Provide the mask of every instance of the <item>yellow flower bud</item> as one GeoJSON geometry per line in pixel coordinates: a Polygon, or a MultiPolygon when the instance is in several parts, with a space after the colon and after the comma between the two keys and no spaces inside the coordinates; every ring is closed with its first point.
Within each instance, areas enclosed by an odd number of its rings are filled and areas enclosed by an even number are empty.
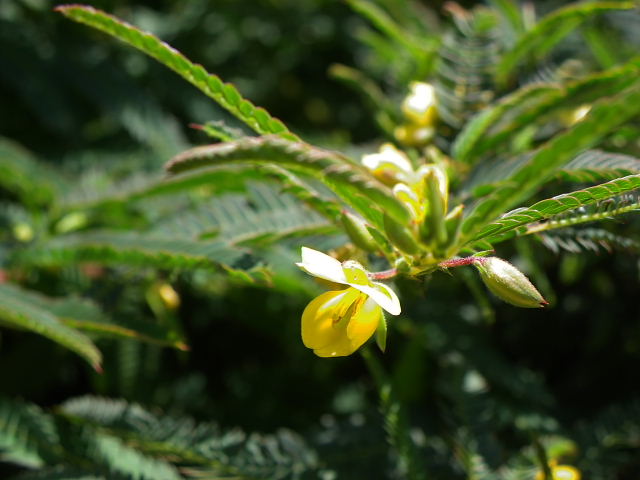
{"type": "Polygon", "coordinates": [[[433,138],[435,131],[433,127],[414,124],[407,124],[405,125],[400,125],[394,129],[394,135],[397,141],[404,145],[415,147],[419,147],[427,145],[433,138]]]}
{"type": "Polygon", "coordinates": [[[170,310],[174,310],[179,307],[181,301],[179,295],[176,291],[171,285],[167,283],[162,283],[157,288],[157,292],[161,300],[166,308],[170,310]]]}
{"type": "Polygon", "coordinates": [[[400,182],[409,183],[413,181],[415,174],[412,164],[406,154],[390,143],[385,143],[379,147],[378,153],[364,155],[361,160],[362,164],[371,171],[376,178],[387,185],[392,186],[400,182]]]}
{"type": "Polygon", "coordinates": [[[410,85],[410,92],[404,100],[401,107],[406,119],[410,122],[422,126],[431,126],[434,122],[437,114],[436,105],[436,97],[435,88],[430,84],[422,82],[412,82],[410,85]]]}
{"type": "Polygon", "coordinates": [[[477,268],[483,281],[490,291],[503,300],[515,306],[526,308],[538,308],[547,305],[548,303],[537,290],[527,277],[514,266],[508,262],[496,257],[478,257],[474,264],[477,268]]]}
{"type": "Polygon", "coordinates": [[[33,229],[28,223],[22,222],[13,226],[13,234],[16,239],[21,242],[25,243],[29,242],[34,239],[35,234],[33,229]]]}

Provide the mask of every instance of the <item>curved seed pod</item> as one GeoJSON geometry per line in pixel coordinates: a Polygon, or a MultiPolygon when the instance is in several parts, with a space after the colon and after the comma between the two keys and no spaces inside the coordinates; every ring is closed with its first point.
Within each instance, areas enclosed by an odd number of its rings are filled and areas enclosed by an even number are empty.
{"type": "Polygon", "coordinates": [[[514,266],[508,262],[496,257],[477,258],[474,264],[478,270],[483,281],[490,291],[506,302],[518,307],[529,308],[538,308],[547,305],[548,303],[537,290],[527,277],[514,266]]]}
{"type": "Polygon", "coordinates": [[[363,220],[347,211],[342,211],[341,216],[341,222],[345,231],[353,243],[356,246],[368,252],[376,252],[380,251],[380,248],[368,229],[363,220]]]}
{"type": "Polygon", "coordinates": [[[410,229],[405,226],[398,223],[385,213],[383,216],[383,220],[385,231],[387,236],[394,246],[395,246],[404,253],[411,255],[417,254],[420,250],[420,247],[410,229]]]}
{"type": "Polygon", "coordinates": [[[449,213],[445,218],[445,227],[447,232],[447,236],[449,245],[451,245],[456,242],[460,232],[460,228],[462,223],[464,206],[465,205],[461,204],[452,209],[449,213]]]}
{"type": "Polygon", "coordinates": [[[435,240],[437,245],[445,245],[447,241],[447,231],[445,227],[445,215],[447,208],[448,187],[446,174],[443,169],[438,166],[430,165],[424,174],[424,197],[427,199],[429,207],[427,214],[424,219],[424,227],[420,230],[425,232],[429,240],[435,240]]]}

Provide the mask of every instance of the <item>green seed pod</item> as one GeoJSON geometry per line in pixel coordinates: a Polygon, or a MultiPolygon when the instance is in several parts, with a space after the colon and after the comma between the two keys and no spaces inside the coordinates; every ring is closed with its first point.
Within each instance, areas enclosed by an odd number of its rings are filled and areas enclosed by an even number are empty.
{"type": "Polygon", "coordinates": [[[435,240],[437,245],[445,245],[447,241],[447,232],[444,218],[447,207],[447,202],[448,190],[446,174],[443,169],[438,166],[433,165],[424,173],[424,197],[427,199],[429,207],[420,230],[422,236],[426,241],[435,240]]]}
{"type": "Polygon", "coordinates": [[[497,257],[480,257],[474,264],[478,270],[483,281],[490,291],[506,302],[518,307],[529,308],[535,308],[542,307],[548,304],[526,276],[510,263],[497,257]]]}
{"type": "Polygon", "coordinates": [[[341,217],[341,221],[345,231],[353,243],[356,246],[368,252],[377,252],[381,249],[367,228],[366,224],[361,219],[347,211],[342,211],[341,217]]]}
{"type": "Polygon", "coordinates": [[[457,239],[459,235],[463,217],[464,204],[460,204],[453,209],[445,218],[445,226],[447,233],[449,244],[453,244],[457,239]]]}
{"type": "Polygon", "coordinates": [[[419,253],[420,247],[410,229],[400,224],[391,218],[385,213],[383,216],[383,220],[386,234],[393,245],[406,254],[413,255],[419,253]]]}

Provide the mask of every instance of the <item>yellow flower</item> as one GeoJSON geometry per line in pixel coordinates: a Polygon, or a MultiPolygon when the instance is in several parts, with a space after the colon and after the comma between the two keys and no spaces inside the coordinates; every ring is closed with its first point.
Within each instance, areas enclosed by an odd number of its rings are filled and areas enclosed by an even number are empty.
{"type": "MultiPolygon", "coordinates": [[[[552,460],[549,463],[551,474],[551,480],[580,480],[581,476],[580,471],[574,467],[567,465],[556,465],[556,462],[552,460]]],[[[538,471],[535,476],[535,480],[544,480],[544,474],[542,471],[538,471]]]]}
{"type": "Polygon", "coordinates": [[[386,328],[383,309],[393,315],[398,315],[401,309],[398,298],[392,290],[384,284],[371,281],[363,267],[353,260],[342,263],[332,257],[307,247],[302,247],[302,261],[296,264],[307,273],[331,282],[347,285],[347,289],[327,292],[317,297],[308,304],[302,315],[301,331],[303,343],[321,357],[330,357],[350,355],[366,342],[379,328],[386,328]]]}

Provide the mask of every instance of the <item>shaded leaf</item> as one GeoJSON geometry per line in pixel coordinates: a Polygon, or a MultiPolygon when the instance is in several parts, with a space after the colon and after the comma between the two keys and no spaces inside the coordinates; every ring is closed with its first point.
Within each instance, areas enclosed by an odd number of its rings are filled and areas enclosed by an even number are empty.
{"type": "Polygon", "coordinates": [[[13,328],[29,330],[44,336],[75,352],[86,360],[94,369],[99,370],[102,357],[100,352],[90,339],[77,330],[64,324],[60,317],[42,306],[46,301],[42,296],[34,292],[24,290],[14,285],[6,284],[0,284],[0,320],[4,324],[13,328]]]}
{"type": "Polygon", "coordinates": [[[180,75],[214,100],[233,115],[260,134],[275,134],[290,140],[297,140],[297,136],[290,132],[282,122],[274,118],[264,109],[257,107],[242,97],[233,84],[225,83],[217,76],[209,73],[200,65],[193,63],[179,52],[154,36],[116,18],[90,6],[70,5],[63,5],[55,9],[72,20],[85,24],[109,34],[138,49],[157,60],[180,75]]]}

